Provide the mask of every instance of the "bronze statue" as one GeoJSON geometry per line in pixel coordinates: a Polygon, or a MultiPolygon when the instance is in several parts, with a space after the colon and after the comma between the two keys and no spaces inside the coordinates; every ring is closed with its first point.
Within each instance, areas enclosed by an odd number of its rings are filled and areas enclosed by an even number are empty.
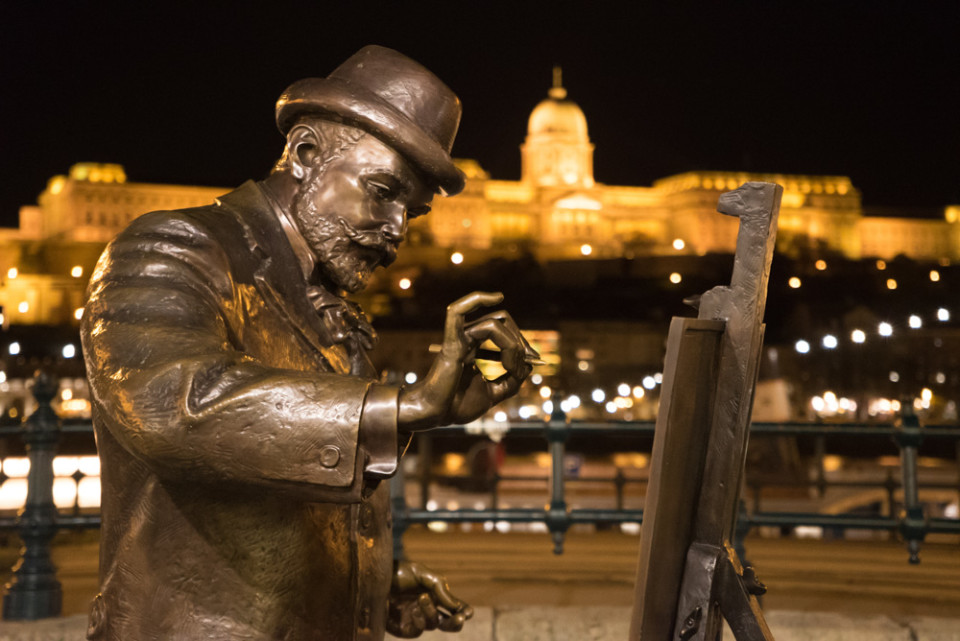
{"type": "Polygon", "coordinates": [[[207,207],[147,214],[134,222],[107,247],[93,275],[81,332],[94,401],[94,422],[102,465],[101,591],[90,618],[89,638],[130,641],[153,639],[321,640],[382,639],[385,632],[416,637],[423,629],[459,630],[471,608],[451,595],[443,578],[416,564],[395,563],[391,557],[388,487],[382,481],[395,473],[402,448],[415,431],[474,419],[517,391],[536,356],[506,312],[495,312],[467,322],[465,315],[501,301],[501,294],[475,292],[448,306],[442,348],[426,377],[403,388],[380,383],[367,354],[376,336],[362,311],[343,294],[362,290],[375,268],[390,264],[404,236],[408,217],[427,214],[433,194],[454,195],[465,183],[449,154],[462,112],[458,98],[428,70],[395,51],[371,45],[356,53],[326,78],[296,81],[277,101],[276,117],[287,146],[269,178],[247,183],[207,207]],[[507,374],[490,382],[473,365],[477,347],[487,339],[498,345],[507,374]]]}

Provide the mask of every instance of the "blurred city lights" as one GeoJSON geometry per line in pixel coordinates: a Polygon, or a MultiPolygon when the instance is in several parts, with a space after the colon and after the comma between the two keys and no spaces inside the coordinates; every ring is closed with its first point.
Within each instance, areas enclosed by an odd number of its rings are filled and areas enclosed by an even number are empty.
{"type": "Polygon", "coordinates": [[[893,329],[891,324],[887,322],[881,322],[878,326],[878,332],[881,336],[886,337],[892,336],[893,332],[893,329]]]}
{"type": "Polygon", "coordinates": [[[938,282],[940,280],[940,276],[939,271],[935,270],[931,270],[929,273],[929,277],[930,281],[934,282],[938,282]]]}
{"type": "Polygon", "coordinates": [[[826,261],[821,259],[822,260],[817,260],[815,264],[816,269],[820,271],[823,271],[827,269],[827,265],[826,261]]]}
{"type": "Polygon", "coordinates": [[[950,320],[950,312],[945,308],[939,308],[937,311],[937,316],[938,320],[942,322],[946,322],[950,320]]]}
{"type": "Polygon", "coordinates": [[[678,238],[673,241],[672,245],[675,250],[683,250],[685,247],[685,243],[682,239],[678,238]]]}
{"type": "Polygon", "coordinates": [[[75,278],[80,278],[83,274],[83,270],[82,266],[77,265],[72,267],[71,272],[71,276],[75,278]]]}
{"type": "Polygon", "coordinates": [[[74,318],[77,320],[81,320],[83,315],[84,309],[83,307],[79,307],[74,310],[74,318]]]}
{"type": "Polygon", "coordinates": [[[618,394],[625,397],[631,395],[631,388],[627,383],[622,383],[618,385],[617,390],[618,394]]]}
{"type": "Polygon", "coordinates": [[[405,290],[410,289],[412,285],[411,279],[407,278],[401,278],[398,283],[399,289],[405,290]]]}
{"type": "Polygon", "coordinates": [[[584,244],[580,246],[580,251],[583,256],[588,256],[592,254],[593,249],[591,245],[589,244],[584,244]]]}
{"type": "Polygon", "coordinates": [[[652,390],[656,384],[656,379],[652,376],[645,376],[642,380],[642,386],[648,390],[652,390]]]}
{"type": "Polygon", "coordinates": [[[548,386],[544,386],[540,388],[539,393],[540,397],[545,400],[550,398],[552,394],[552,389],[548,386]]]}
{"type": "Polygon", "coordinates": [[[18,269],[14,267],[8,269],[7,276],[9,279],[13,279],[17,278],[18,274],[18,269]]]}
{"type": "Polygon", "coordinates": [[[946,381],[946,377],[944,373],[942,372],[937,372],[935,376],[935,380],[937,384],[944,384],[946,381]]]}
{"type": "Polygon", "coordinates": [[[922,327],[922,320],[919,316],[915,315],[911,315],[908,320],[909,327],[913,329],[918,329],[922,327]]]}
{"type": "Polygon", "coordinates": [[[928,403],[930,402],[933,396],[932,390],[928,388],[923,388],[921,392],[921,398],[923,402],[928,403]]]}
{"type": "Polygon", "coordinates": [[[589,370],[590,366],[590,365],[589,361],[583,360],[582,360],[578,362],[578,369],[581,371],[585,372],[589,370]]]}
{"type": "Polygon", "coordinates": [[[535,413],[535,409],[531,406],[523,406],[518,410],[518,414],[521,419],[528,419],[532,417],[535,413]]]}
{"type": "Polygon", "coordinates": [[[552,415],[554,409],[554,405],[552,401],[548,400],[543,403],[541,408],[545,415],[552,415]]]}
{"type": "Polygon", "coordinates": [[[65,358],[73,358],[76,354],[76,348],[74,344],[68,344],[63,347],[62,352],[62,356],[65,358]]]}
{"type": "Polygon", "coordinates": [[[592,391],[591,396],[592,400],[597,403],[601,403],[605,400],[606,396],[602,389],[597,388],[592,391]]]}
{"type": "Polygon", "coordinates": [[[507,422],[507,413],[501,410],[494,413],[494,420],[497,422],[507,422]]]}
{"type": "Polygon", "coordinates": [[[892,278],[888,279],[887,278],[886,285],[887,289],[892,290],[896,290],[898,285],[896,280],[892,278]]]}
{"type": "Polygon", "coordinates": [[[409,372],[405,375],[404,379],[407,384],[413,384],[417,382],[418,378],[417,374],[413,372],[409,372]]]}
{"type": "Polygon", "coordinates": [[[894,383],[899,382],[900,378],[899,372],[895,371],[890,371],[888,377],[890,381],[894,383]]]}
{"type": "Polygon", "coordinates": [[[642,399],[645,394],[645,390],[640,386],[633,386],[632,393],[635,399],[642,399]]]}
{"type": "Polygon", "coordinates": [[[851,340],[856,343],[861,344],[865,342],[866,336],[865,332],[859,329],[856,329],[851,332],[851,340]]]}
{"type": "Polygon", "coordinates": [[[669,279],[671,283],[676,284],[680,283],[682,280],[682,276],[678,272],[674,272],[670,274],[669,279]]]}
{"type": "Polygon", "coordinates": [[[18,304],[18,309],[19,313],[24,314],[28,312],[29,310],[29,303],[25,301],[23,301],[18,304]]]}
{"type": "Polygon", "coordinates": [[[462,253],[458,252],[454,252],[450,257],[451,263],[458,265],[463,263],[464,257],[462,253]]]}
{"type": "Polygon", "coordinates": [[[618,409],[616,404],[612,401],[610,401],[606,403],[605,408],[606,411],[611,414],[616,413],[617,409],[618,409]]]}
{"type": "Polygon", "coordinates": [[[538,373],[534,373],[530,378],[531,383],[535,385],[538,385],[542,383],[543,379],[542,375],[538,373]]]}
{"type": "Polygon", "coordinates": [[[822,346],[826,349],[835,349],[838,345],[838,341],[837,337],[831,334],[828,334],[823,337],[822,342],[822,346]]]}
{"type": "Polygon", "coordinates": [[[662,381],[662,373],[658,372],[654,374],[654,378],[655,384],[660,384],[662,381]]]}
{"type": "Polygon", "coordinates": [[[566,401],[572,410],[580,407],[581,403],[579,396],[575,395],[571,395],[566,401]]]}
{"type": "Polygon", "coordinates": [[[883,260],[877,260],[876,263],[876,268],[881,271],[885,270],[887,266],[885,261],[883,260]]]}
{"type": "Polygon", "coordinates": [[[21,346],[20,346],[19,342],[15,341],[9,344],[8,349],[8,353],[11,355],[19,355],[21,350],[21,346]]]}
{"type": "Polygon", "coordinates": [[[800,339],[795,344],[795,349],[798,353],[803,354],[807,354],[810,350],[810,344],[806,340],[800,339]]]}
{"type": "Polygon", "coordinates": [[[801,281],[799,277],[794,276],[788,280],[788,284],[790,288],[797,289],[801,287],[801,281]]]}

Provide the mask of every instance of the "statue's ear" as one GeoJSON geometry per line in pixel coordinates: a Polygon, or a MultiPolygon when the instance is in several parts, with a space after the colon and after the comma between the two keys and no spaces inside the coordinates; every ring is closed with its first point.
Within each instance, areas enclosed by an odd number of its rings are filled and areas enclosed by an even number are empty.
{"type": "Polygon", "coordinates": [[[302,180],[308,174],[307,170],[315,163],[319,149],[319,141],[316,133],[311,126],[303,124],[297,124],[287,133],[287,154],[292,175],[298,180],[302,180]]]}

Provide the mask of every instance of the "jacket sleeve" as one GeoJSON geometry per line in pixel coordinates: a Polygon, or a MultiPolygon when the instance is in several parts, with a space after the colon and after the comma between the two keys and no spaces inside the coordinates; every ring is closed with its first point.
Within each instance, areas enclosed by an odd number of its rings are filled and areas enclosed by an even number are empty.
{"type": "MultiPolygon", "coordinates": [[[[226,253],[208,230],[184,213],[154,213],[141,218],[109,245],[92,275],[87,306],[82,320],[81,335],[96,411],[113,436],[131,453],[163,479],[265,486],[314,500],[351,502],[359,500],[366,454],[360,447],[363,410],[372,382],[363,378],[324,372],[306,372],[268,367],[243,352],[237,332],[249,312],[243,307],[226,253]]],[[[366,417],[372,429],[389,432],[390,422],[384,407],[391,390],[376,388],[376,416],[366,417]]]]}

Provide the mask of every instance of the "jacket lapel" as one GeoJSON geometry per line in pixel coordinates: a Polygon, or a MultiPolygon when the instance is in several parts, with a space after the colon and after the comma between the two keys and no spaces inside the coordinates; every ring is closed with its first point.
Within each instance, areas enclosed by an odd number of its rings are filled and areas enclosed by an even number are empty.
{"type": "Polygon", "coordinates": [[[253,268],[253,279],[256,287],[268,305],[284,318],[332,371],[345,374],[350,373],[351,364],[344,349],[334,343],[332,338],[308,299],[304,279],[297,260],[268,201],[254,182],[248,181],[236,190],[219,199],[221,205],[233,211],[245,228],[247,242],[252,256],[258,256],[257,264],[253,268]]]}

